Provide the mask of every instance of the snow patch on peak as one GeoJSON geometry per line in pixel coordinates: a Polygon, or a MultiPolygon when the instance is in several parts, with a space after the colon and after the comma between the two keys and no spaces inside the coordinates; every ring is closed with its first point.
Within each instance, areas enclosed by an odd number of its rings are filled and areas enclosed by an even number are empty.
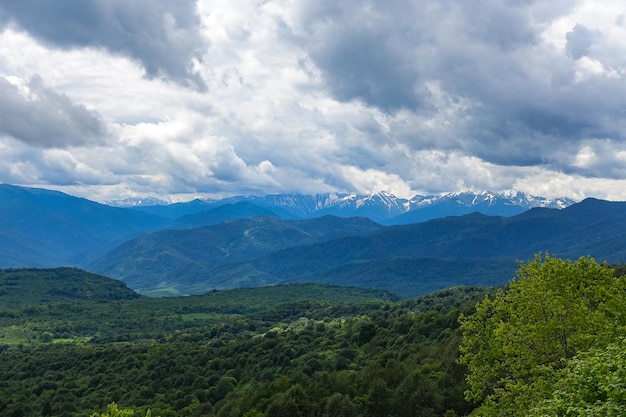
{"type": "Polygon", "coordinates": [[[115,200],[110,200],[103,202],[103,204],[114,207],[126,208],[139,207],[158,206],[167,205],[171,203],[157,198],[151,197],[130,197],[125,199],[115,200]]]}

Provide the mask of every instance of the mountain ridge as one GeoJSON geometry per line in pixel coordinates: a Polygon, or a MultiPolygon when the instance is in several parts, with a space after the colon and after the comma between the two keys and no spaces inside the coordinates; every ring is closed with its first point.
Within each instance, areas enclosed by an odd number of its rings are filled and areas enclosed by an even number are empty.
{"type": "Polygon", "coordinates": [[[85,199],[68,195],[57,191],[0,184],[0,267],[39,267],[74,266],[93,256],[99,256],[101,250],[128,238],[163,227],[168,222],[160,217],[136,211],[108,206],[85,199]]]}
{"type": "MultiPolygon", "coordinates": [[[[175,290],[183,293],[187,291],[199,292],[243,286],[269,285],[293,282],[360,283],[395,292],[404,297],[420,294],[427,290],[462,284],[483,285],[505,284],[513,276],[518,261],[532,258],[537,253],[550,253],[573,259],[583,256],[591,256],[614,263],[626,262],[626,204],[589,199],[562,210],[542,208],[535,208],[515,216],[488,216],[478,213],[442,218],[408,225],[380,226],[343,236],[330,233],[325,240],[315,239],[302,230],[301,221],[259,217],[246,220],[231,220],[219,225],[181,231],[160,231],[129,242],[118,250],[124,259],[109,254],[87,268],[95,272],[124,280],[132,287],[142,292],[175,290]],[[393,274],[383,271],[382,264],[390,265],[388,270],[409,271],[411,275],[393,274]],[[589,212],[602,213],[600,217],[589,216],[589,212]]],[[[325,220],[337,225],[356,220],[329,217],[325,220]]]]}
{"type": "Polygon", "coordinates": [[[422,207],[395,217],[388,217],[419,203],[416,198],[412,203],[385,193],[362,197],[355,194],[306,196],[296,195],[273,195],[248,199],[243,197],[211,202],[197,200],[165,206],[150,206],[162,214],[148,213],[135,207],[125,208],[112,207],[55,191],[0,185],[0,268],[9,268],[70,266],[83,268],[127,282],[135,290],[158,295],[196,293],[218,288],[265,285],[315,279],[340,284],[342,279],[352,283],[359,279],[411,295],[427,290],[425,283],[431,285],[470,282],[472,276],[477,276],[476,282],[492,284],[494,280],[511,278],[511,265],[536,253],[548,251],[564,256],[594,255],[615,262],[625,261],[626,243],[619,231],[626,228],[626,221],[621,204],[592,199],[570,205],[566,202],[533,197],[532,204],[539,206],[513,216],[511,210],[523,210],[520,201],[531,204],[531,199],[522,194],[499,195],[495,193],[454,193],[419,201],[422,207]],[[387,274],[381,265],[387,265],[390,271],[413,271],[418,275],[403,278],[401,272],[387,274]],[[449,276],[432,276],[437,270],[441,274],[446,266],[449,276]],[[421,215],[417,222],[405,216],[421,215]],[[430,215],[438,218],[422,221],[430,215]]]}
{"type": "Polygon", "coordinates": [[[188,203],[177,203],[166,205],[139,205],[132,201],[111,201],[110,204],[124,204],[135,209],[166,217],[171,215],[178,208],[180,215],[189,214],[195,210],[202,211],[222,205],[248,202],[270,210],[281,209],[280,217],[286,217],[285,212],[296,218],[309,218],[328,214],[341,217],[362,216],[387,225],[413,223],[451,215],[462,215],[477,211],[490,215],[502,215],[509,216],[518,214],[533,207],[564,208],[576,202],[571,199],[563,197],[552,199],[528,195],[521,192],[506,192],[498,193],[486,191],[480,192],[465,191],[434,195],[417,195],[409,199],[397,197],[387,191],[373,194],[335,193],[307,194],[272,194],[263,196],[241,195],[218,199],[194,200],[188,203]]]}

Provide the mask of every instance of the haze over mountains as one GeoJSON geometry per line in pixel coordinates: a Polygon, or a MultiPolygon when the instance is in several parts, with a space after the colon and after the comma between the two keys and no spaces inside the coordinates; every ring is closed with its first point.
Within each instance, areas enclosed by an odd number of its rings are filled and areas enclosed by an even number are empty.
{"type": "Polygon", "coordinates": [[[100,255],[113,245],[131,237],[159,229],[166,226],[168,222],[161,217],[135,211],[103,205],[84,199],[71,196],[60,192],[34,188],[24,188],[4,184],[0,186],[0,266],[5,267],[39,267],[81,265],[100,255]]]}
{"type": "Polygon", "coordinates": [[[589,199],[576,204],[566,199],[549,200],[517,194],[508,196],[492,193],[459,193],[438,197],[407,200],[380,193],[372,196],[296,195],[278,195],[262,197],[235,197],[219,201],[196,201],[167,205],[112,207],[52,191],[0,185],[0,268],[74,266],[124,281],[133,289],[149,295],[169,295],[199,293],[219,289],[297,282],[319,282],[386,289],[407,297],[455,285],[493,285],[506,283],[513,275],[519,260],[525,260],[540,252],[549,252],[561,257],[595,256],[599,261],[626,262],[626,204],[589,199]]]}
{"type": "Polygon", "coordinates": [[[144,293],[176,293],[203,292],[215,288],[264,285],[289,282],[319,282],[348,285],[363,285],[390,290],[402,296],[410,296],[453,285],[470,284],[490,285],[501,284],[512,278],[517,267],[516,260],[525,260],[540,252],[548,252],[564,257],[576,258],[588,255],[611,262],[623,262],[626,258],[626,203],[614,203],[590,199],[561,210],[536,208],[512,217],[488,216],[477,213],[458,217],[449,217],[416,224],[383,227],[364,219],[325,217],[303,221],[261,217],[245,220],[232,220],[218,225],[184,230],[164,230],[130,240],[88,267],[92,271],[120,279],[144,293]],[[309,230],[327,230],[314,237],[309,230]]]}
{"type": "Polygon", "coordinates": [[[400,198],[385,192],[369,195],[347,194],[317,194],[313,195],[281,194],[262,196],[236,196],[218,200],[195,200],[185,203],[168,204],[158,199],[128,199],[108,202],[108,204],[119,207],[131,207],[143,211],[172,219],[229,204],[247,202],[271,210],[280,217],[305,218],[333,215],[341,217],[363,216],[385,225],[413,223],[453,215],[462,215],[478,211],[484,214],[508,216],[515,215],[534,207],[563,208],[576,202],[567,198],[548,199],[541,197],[530,196],[520,192],[506,194],[489,192],[466,192],[424,196],[419,194],[410,199],[400,198]]]}

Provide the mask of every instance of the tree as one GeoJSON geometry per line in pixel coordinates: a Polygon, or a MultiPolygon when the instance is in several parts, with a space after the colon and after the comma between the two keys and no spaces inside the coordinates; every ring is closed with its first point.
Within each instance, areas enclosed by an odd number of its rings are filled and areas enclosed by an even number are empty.
{"type": "Polygon", "coordinates": [[[529,262],[520,264],[517,274],[518,278],[511,281],[507,289],[497,292],[493,298],[486,298],[476,305],[476,313],[460,317],[464,337],[460,347],[460,362],[468,367],[469,373],[467,377],[469,388],[466,393],[466,399],[482,403],[475,415],[500,415],[504,410],[507,415],[522,415],[551,392],[547,377],[552,370],[563,368],[572,357],[595,346],[605,346],[623,330],[625,322],[626,286],[623,278],[614,278],[613,271],[606,265],[597,264],[591,257],[582,257],[576,262],[551,257],[546,254],[544,259],[539,255],[529,262]]]}
{"type": "Polygon", "coordinates": [[[622,416],[626,415],[626,338],[602,348],[595,348],[587,352],[581,353],[571,360],[565,368],[556,372],[555,389],[551,397],[543,401],[529,412],[529,417],[559,416],[566,417],[581,417],[585,416],[604,417],[622,416]]]}
{"type": "MultiPolygon", "coordinates": [[[[99,414],[97,413],[92,414],[91,417],[134,417],[134,411],[130,409],[119,409],[116,403],[113,403],[109,405],[108,404],[106,413],[99,414]]],[[[148,410],[145,417],[151,417],[151,412],[148,410]]]]}

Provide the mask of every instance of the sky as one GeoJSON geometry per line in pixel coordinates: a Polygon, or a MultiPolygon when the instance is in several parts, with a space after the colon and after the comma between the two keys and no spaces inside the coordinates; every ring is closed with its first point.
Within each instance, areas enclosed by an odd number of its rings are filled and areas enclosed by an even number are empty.
{"type": "Polygon", "coordinates": [[[626,200],[626,4],[621,0],[358,0],[176,0],[0,0],[0,183],[54,189],[98,201],[150,196],[172,201],[243,194],[302,193],[372,193],[384,191],[403,197],[459,191],[520,191],[537,196],[626,200]]]}

